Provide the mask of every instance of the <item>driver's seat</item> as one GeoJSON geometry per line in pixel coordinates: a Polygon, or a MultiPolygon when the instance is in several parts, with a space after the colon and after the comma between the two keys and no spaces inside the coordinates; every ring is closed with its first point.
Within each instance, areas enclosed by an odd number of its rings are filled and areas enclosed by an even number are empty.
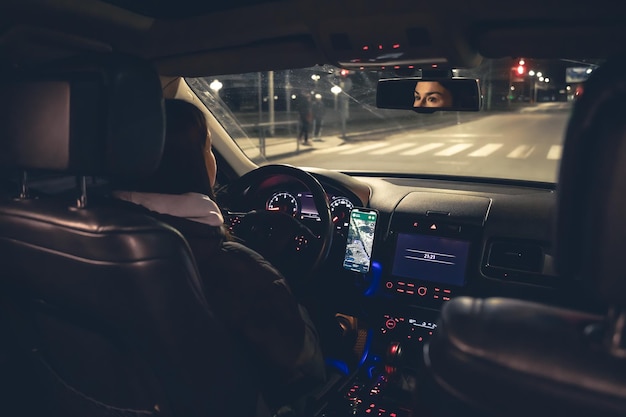
{"type": "MultiPolygon", "coordinates": [[[[154,70],[141,60],[112,55],[83,57],[15,78],[10,84],[0,84],[0,167],[28,171],[34,170],[78,176],[77,200],[59,196],[29,196],[26,175],[14,198],[3,198],[0,202],[0,330],[18,373],[27,373],[27,383],[13,388],[14,411],[26,415],[28,403],[39,403],[47,415],[91,417],[104,416],[254,416],[257,410],[258,388],[240,348],[214,316],[204,296],[194,260],[186,241],[176,230],[145,215],[114,204],[93,202],[86,190],[86,176],[135,178],[151,173],[159,162],[164,140],[164,118],[160,82],[154,70]]],[[[4,414],[8,399],[2,397],[4,414]]]]}

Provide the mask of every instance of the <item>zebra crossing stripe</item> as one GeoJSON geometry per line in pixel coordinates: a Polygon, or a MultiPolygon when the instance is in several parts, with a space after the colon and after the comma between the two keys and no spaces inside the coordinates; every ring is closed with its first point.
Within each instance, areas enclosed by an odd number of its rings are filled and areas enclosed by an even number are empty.
{"type": "Polygon", "coordinates": [[[473,152],[472,152],[467,156],[472,157],[483,157],[487,156],[491,154],[503,146],[503,144],[494,143],[490,143],[490,144],[485,145],[482,147],[473,152]]]}
{"type": "MultiPolygon", "coordinates": [[[[362,153],[370,155],[385,155],[394,153],[405,156],[412,156],[434,151],[433,156],[444,157],[456,155],[476,145],[469,143],[456,144],[452,145],[438,142],[423,144],[416,147],[416,143],[402,143],[390,146],[386,143],[382,142],[380,143],[373,143],[363,146],[356,144],[349,144],[328,148],[316,149],[315,154],[331,154],[350,155],[362,153]]],[[[488,143],[466,155],[469,157],[488,157],[505,146],[501,143],[488,143]]],[[[511,152],[506,155],[507,158],[518,159],[526,159],[536,150],[536,145],[518,145],[511,152]]],[[[559,160],[562,155],[562,145],[551,145],[545,159],[552,160],[559,160]]]]}
{"type": "Polygon", "coordinates": [[[512,152],[507,155],[507,158],[520,159],[526,159],[534,151],[535,147],[536,146],[525,145],[521,145],[517,147],[512,151],[512,152]]]}
{"type": "Polygon", "coordinates": [[[561,158],[562,150],[562,145],[552,145],[549,150],[547,155],[547,159],[552,160],[557,160],[561,158]]]}
{"type": "Polygon", "coordinates": [[[349,149],[353,148],[357,145],[353,144],[346,144],[348,145],[337,146],[329,148],[317,150],[314,152],[317,154],[336,153],[334,152],[346,151],[349,149]]]}
{"type": "Polygon", "coordinates": [[[380,149],[370,153],[372,155],[383,155],[399,151],[410,147],[415,146],[415,143],[402,143],[404,144],[400,144],[383,149],[380,149]]]}
{"type": "Polygon", "coordinates": [[[469,143],[465,143],[463,144],[458,144],[454,145],[435,154],[437,156],[451,156],[459,153],[475,145],[469,143]]]}
{"type": "Polygon", "coordinates": [[[386,146],[386,143],[374,143],[376,144],[371,144],[366,146],[360,147],[343,152],[339,152],[339,154],[344,155],[356,154],[358,153],[365,152],[376,149],[386,146]]]}
{"type": "Polygon", "coordinates": [[[418,147],[401,153],[400,155],[406,155],[411,156],[416,155],[430,151],[440,147],[444,145],[443,143],[432,143],[424,145],[418,147]]]}

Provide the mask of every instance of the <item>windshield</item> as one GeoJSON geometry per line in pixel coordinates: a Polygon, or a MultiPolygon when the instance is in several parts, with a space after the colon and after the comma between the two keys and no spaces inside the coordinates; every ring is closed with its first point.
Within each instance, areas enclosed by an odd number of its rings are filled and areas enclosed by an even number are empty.
{"type": "MultiPolygon", "coordinates": [[[[336,170],[400,174],[450,175],[549,182],[556,182],[565,128],[573,102],[581,92],[583,83],[597,65],[586,62],[558,60],[503,59],[484,61],[478,68],[453,70],[455,76],[477,78],[479,82],[484,103],[480,112],[436,112],[432,114],[419,114],[409,110],[389,110],[376,108],[376,88],[378,79],[398,76],[394,70],[382,69],[378,71],[350,71],[329,66],[189,79],[187,81],[223,125],[233,139],[251,160],[261,165],[268,163],[286,163],[298,166],[312,166],[336,170]]],[[[403,75],[414,75],[410,69],[403,69],[403,75]]]]}

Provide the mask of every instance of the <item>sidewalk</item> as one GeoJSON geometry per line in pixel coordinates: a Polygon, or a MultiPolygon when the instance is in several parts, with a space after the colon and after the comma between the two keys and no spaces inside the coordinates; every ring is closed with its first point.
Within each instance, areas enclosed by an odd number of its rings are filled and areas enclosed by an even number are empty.
{"type": "Polygon", "coordinates": [[[295,137],[286,138],[282,137],[265,138],[265,156],[261,152],[260,140],[257,138],[244,138],[237,140],[239,146],[251,160],[257,163],[275,159],[307,153],[319,149],[335,147],[342,145],[345,141],[338,136],[324,136],[319,140],[309,139],[309,145],[300,144],[295,137]]]}

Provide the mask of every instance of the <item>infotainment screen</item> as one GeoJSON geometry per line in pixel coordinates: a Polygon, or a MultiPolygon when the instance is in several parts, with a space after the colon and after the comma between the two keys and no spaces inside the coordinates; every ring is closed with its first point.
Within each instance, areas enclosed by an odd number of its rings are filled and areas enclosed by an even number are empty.
{"type": "Polygon", "coordinates": [[[463,286],[465,282],[465,275],[470,242],[436,236],[403,233],[399,233],[398,237],[392,270],[394,276],[414,279],[457,286],[463,286]]]}

